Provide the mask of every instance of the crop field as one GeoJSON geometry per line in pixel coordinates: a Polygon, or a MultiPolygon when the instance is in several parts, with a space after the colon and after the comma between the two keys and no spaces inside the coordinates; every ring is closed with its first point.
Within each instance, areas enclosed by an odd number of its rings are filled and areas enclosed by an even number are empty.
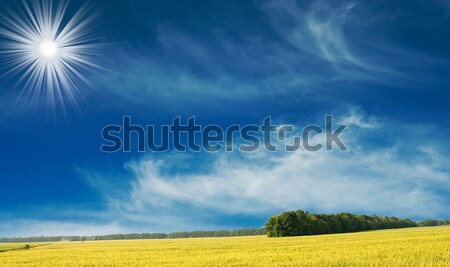
{"type": "MultiPolygon", "coordinates": [[[[145,240],[70,242],[60,242],[45,244],[25,250],[11,250],[0,253],[0,266],[5,267],[13,266],[17,267],[24,266],[75,266],[79,267],[114,266],[343,266],[406,266],[410,267],[419,266],[450,266],[450,227],[419,227],[402,229],[373,231],[356,233],[313,236],[274,238],[268,238],[264,236],[246,237],[145,240]]],[[[17,246],[17,244],[0,244],[0,248],[5,247],[17,246]]]]}

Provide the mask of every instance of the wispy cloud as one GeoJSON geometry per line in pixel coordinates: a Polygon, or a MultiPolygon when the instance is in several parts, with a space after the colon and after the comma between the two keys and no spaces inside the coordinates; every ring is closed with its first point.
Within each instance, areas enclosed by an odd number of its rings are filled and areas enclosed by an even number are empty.
{"type": "Polygon", "coordinates": [[[380,61],[373,61],[375,50],[362,50],[361,46],[370,47],[374,46],[369,42],[355,44],[354,36],[347,34],[348,31],[362,31],[349,18],[352,12],[357,13],[357,2],[343,2],[321,1],[304,2],[300,3],[294,0],[282,0],[280,1],[271,1],[263,6],[263,10],[267,13],[276,32],[286,41],[294,47],[301,53],[305,53],[304,57],[311,57],[328,62],[324,66],[332,69],[331,73],[335,80],[363,80],[367,82],[388,83],[385,78],[400,79],[401,73],[389,65],[390,60],[385,50],[384,55],[377,52],[377,58],[384,58],[386,62],[380,61]],[[359,53],[351,48],[359,45],[359,53]]]}
{"type": "Polygon", "coordinates": [[[224,153],[204,156],[209,160],[198,161],[198,157],[171,155],[167,157],[146,157],[126,164],[133,177],[130,188],[125,190],[121,198],[104,192],[111,208],[130,221],[145,222],[159,229],[166,227],[172,229],[183,224],[183,229],[196,229],[215,216],[253,216],[266,217],[276,212],[294,209],[302,209],[320,212],[351,212],[423,218],[443,216],[447,212],[448,200],[446,196],[450,191],[449,164],[445,153],[431,142],[403,144],[404,137],[412,134],[417,142],[430,138],[431,132],[422,131],[410,132],[400,132],[410,127],[402,126],[393,128],[389,122],[378,123],[376,118],[366,116],[362,111],[355,108],[340,118],[352,127],[344,137],[352,151],[329,151],[309,152],[301,150],[294,153],[272,153],[263,151],[247,154],[224,153]],[[392,139],[384,144],[370,144],[365,141],[363,136],[372,138],[388,135],[392,139]],[[176,170],[186,165],[191,166],[188,172],[176,170]]]}
{"type": "Polygon", "coordinates": [[[339,123],[341,124],[352,125],[356,126],[360,128],[371,128],[382,127],[381,123],[377,118],[373,116],[369,116],[362,110],[358,107],[349,107],[347,114],[346,112],[346,115],[341,117],[339,123]]]}
{"type": "Polygon", "coordinates": [[[369,32],[377,30],[376,25],[383,22],[381,16],[376,16],[373,20],[361,22],[368,11],[366,6],[357,2],[313,1],[300,2],[292,0],[268,1],[256,6],[262,13],[268,28],[266,32],[254,31],[235,32],[231,33],[223,29],[205,26],[204,33],[200,36],[192,32],[182,30],[175,24],[163,23],[156,26],[156,43],[153,50],[125,48],[126,52],[118,52],[116,68],[99,80],[109,90],[128,100],[139,103],[151,101],[156,105],[166,107],[170,104],[188,106],[193,104],[210,108],[219,108],[223,105],[210,104],[226,101],[239,103],[277,97],[292,94],[314,102],[320,94],[320,101],[327,101],[327,92],[335,92],[344,88],[348,90],[361,90],[361,86],[377,84],[400,88],[415,88],[421,83],[432,83],[433,79],[427,78],[423,71],[443,63],[442,61],[419,53],[412,53],[384,39],[380,34],[372,36],[369,32]],[[411,76],[412,71],[418,75],[411,76]]]}

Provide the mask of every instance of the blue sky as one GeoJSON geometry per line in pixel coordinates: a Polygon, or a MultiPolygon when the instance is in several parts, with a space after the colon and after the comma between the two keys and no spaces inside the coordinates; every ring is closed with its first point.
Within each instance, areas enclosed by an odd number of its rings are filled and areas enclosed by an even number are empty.
{"type": "MultiPolygon", "coordinates": [[[[86,75],[92,84],[81,88],[80,111],[68,103],[60,103],[52,110],[43,99],[33,103],[19,94],[23,88],[14,85],[17,77],[2,77],[0,81],[0,143],[1,147],[0,176],[0,236],[29,235],[90,234],[220,229],[262,226],[270,215],[286,210],[301,209],[317,212],[349,212],[407,217],[418,220],[426,218],[449,218],[450,190],[449,148],[450,140],[450,77],[450,4],[445,1],[220,1],[96,1],[91,4],[100,14],[96,30],[104,45],[96,59],[104,67],[86,75]],[[340,122],[349,124],[344,137],[351,151],[331,151],[283,153],[182,153],[171,151],[164,153],[100,153],[102,127],[111,123],[120,124],[123,115],[131,115],[138,124],[169,124],[175,116],[194,117],[202,124],[214,123],[225,127],[232,124],[262,123],[263,118],[270,115],[277,124],[294,124],[300,129],[309,124],[322,124],[326,114],[332,114],[340,122]]],[[[67,13],[76,12],[83,2],[72,0],[67,13]]],[[[15,0],[1,2],[0,12],[5,13],[15,0]]]]}

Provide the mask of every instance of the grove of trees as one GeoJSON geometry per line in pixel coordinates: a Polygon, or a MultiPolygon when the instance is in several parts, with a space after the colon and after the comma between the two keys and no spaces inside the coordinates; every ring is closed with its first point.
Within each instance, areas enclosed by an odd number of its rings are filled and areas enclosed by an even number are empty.
{"type": "Polygon", "coordinates": [[[356,215],[348,213],[330,214],[311,214],[302,210],[288,211],[271,217],[266,224],[267,237],[299,236],[302,235],[310,235],[355,232],[369,230],[414,227],[420,226],[419,224],[408,219],[401,219],[394,217],[385,217],[361,215],[356,215]]]}

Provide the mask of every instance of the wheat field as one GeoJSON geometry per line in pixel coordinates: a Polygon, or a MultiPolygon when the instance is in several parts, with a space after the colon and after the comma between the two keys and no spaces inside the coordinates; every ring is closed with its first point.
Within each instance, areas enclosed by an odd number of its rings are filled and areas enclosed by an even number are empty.
{"type": "MultiPolygon", "coordinates": [[[[117,266],[343,266],[406,266],[410,267],[419,266],[428,267],[435,266],[450,267],[450,227],[422,227],[418,228],[373,231],[356,233],[280,238],[268,238],[263,236],[251,237],[206,238],[184,239],[105,241],[73,242],[61,242],[45,244],[26,250],[13,250],[0,253],[0,266],[5,267],[37,266],[42,267],[65,266],[89,267],[106,266],[110,267],[117,266]]],[[[0,244],[0,247],[11,247],[11,244],[0,244]]]]}

